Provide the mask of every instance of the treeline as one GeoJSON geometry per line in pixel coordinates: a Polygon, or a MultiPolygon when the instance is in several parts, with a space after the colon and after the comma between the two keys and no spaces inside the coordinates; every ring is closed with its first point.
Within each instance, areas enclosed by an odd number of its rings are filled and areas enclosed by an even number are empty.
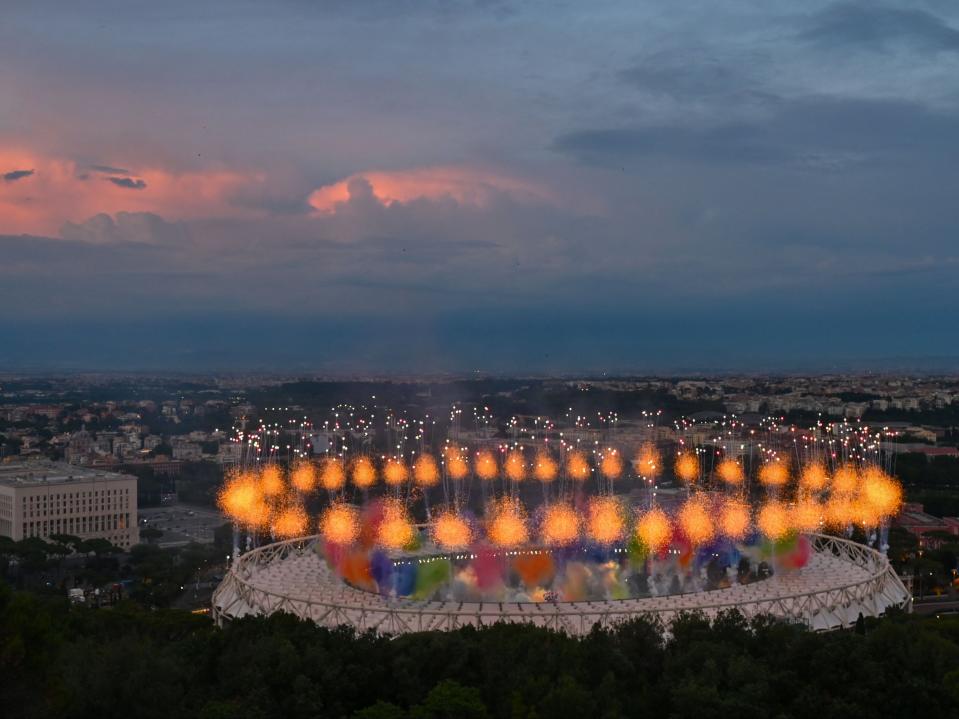
{"type": "Polygon", "coordinates": [[[343,629],[328,630],[286,615],[245,619],[219,631],[205,618],[172,611],[150,611],[122,605],[110,611],[73,608],[0,588],[0,689],[5,717],[147,717],[356,718],[523,717],[585,719],[589,717],[803,717],[847,719],[854,716],[954,716],[959,696],[959,620],[899,616],[863,622],[854,630],[821,634],[771,620],[746,621],[739,613],[727,613],[712,623],[694,614],[673,623],[668,642],[657,624],[639,618],[610,631],[596,629],[583,639],[528,626],[500,625],[482,630],[423,633],[390,638],[343,629]]]}

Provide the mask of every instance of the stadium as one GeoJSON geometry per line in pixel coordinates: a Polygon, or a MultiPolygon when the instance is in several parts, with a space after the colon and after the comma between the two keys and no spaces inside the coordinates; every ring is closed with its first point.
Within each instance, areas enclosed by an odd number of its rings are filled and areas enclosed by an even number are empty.
{"type": "Polygon", "coordinates": [[[594,625],[607,626],[640,615],[654,616],[667,624],[680,612],[700,611],[709,616],[734,608],[748,617],[764,614],[802,623],[817,631],[852,626],[859,616],[879,616],[892,606],[909,611],[912,599],[881,552],[849,540],[821,535],[810,535],[813,550],[809,563],[799,572],[723,589],[647,598],[576,602],[474,602],[395,600],[351,586],[328,567],[319,548],[320,536],[285,541],[262,546],[240,557],[213,596],[213,616],[219,624],[248,615],[264,615],[282,611],[331,627],[345,624],[389,634],[483,626],[499,622],[523,622],[580,635],[589,632],[594,625]]]}
{"type": "Polygon", "coordinates": [[[706,591],[643,598],[558,602],[476,602],[396,600],[351,586],[329,568],[322,556],[320,536],[278,542],[249,551],[236,562],[213,596],[213,616],[219,624],[248,615],[263,615],[282,611],[331,627],[345,624],[389,634],[483,626],[499,622],[523,622],[580,635],[589,632],[594,625],[608,626],[639,615],[654,616],[667,625],[679,612],[700,611],[711,617],[724,610],[735,609],[748,617],[764,614],[804,624],[814,630],[829,630],[853,625],[859,616],[879,616],[892,606],[909,611],[912,599],[881,552],[843,538],[812,534],[810,562],[799,572],[774,576],[754,583],[706,591]]]}
{"type": "Polygon", "coordinates": [[[653,443],[645,443],[628,466],[622,449],[606,446],[587,454],[575,447],[524,446],[516,443],[493,450],[448,446],[440,454],[328,456],[319,461],[267,462],[237,470],[224,485],[219,504],[235,523],[234,538],[245,537],[245,553],[235,541],[232,566],[213,596],[213,615],[220,624],[246,616],[286,612],[325,626],[346,625],[391,634],[518,621],[579,635],[638,616],[654,617],[667,626],[679,613],[697,611],[709,616],[734,608],[747,617],[770,615],[820,631],[845,627],[894,607],[909,611],[912,599],[886,558],[888,522],[901,503],[902,487],[875,459],[861,455],[836,458],[822,452],[806,452],[794,459],[765,445],[757,458],[680,447],[669,462],[653,443]],[[680,485],[670,491],[657,491],[657,480],[668,469],[680,485]]]}

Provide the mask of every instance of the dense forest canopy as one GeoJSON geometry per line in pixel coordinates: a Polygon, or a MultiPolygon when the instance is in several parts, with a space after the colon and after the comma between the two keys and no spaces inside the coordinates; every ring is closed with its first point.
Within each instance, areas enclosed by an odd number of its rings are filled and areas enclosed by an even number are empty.
{"type": "Polygon", "coordinates": [[[685,616],[664,630],[642,617],[610,630],[596,629],[583,639],[528,626],[511,625],[386,637],[345,628],[325,629],[287,615],[246,619],[220,630],[205,617],[169,610],[149,611],[128,603],[111,610],[91,610],[0,588],[0,685],[5,717],[243,717],[296,719],[331,717],[539,717],[583,719],[587,717],[805,717],[846,719],[856,716],[954,716],[959,696],[959,619],[899,615],[860,622],[854,630],[820,634],[770,619],[747,620],[733,611],[711,622],[698,615],[685,616]]]}

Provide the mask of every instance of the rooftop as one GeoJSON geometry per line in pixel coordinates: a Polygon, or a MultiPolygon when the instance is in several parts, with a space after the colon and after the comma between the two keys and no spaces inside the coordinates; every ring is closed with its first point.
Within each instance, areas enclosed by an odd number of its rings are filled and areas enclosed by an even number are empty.
{"type": "Polygon", "coordinates": [[[13,462],[0,464],[0,486],[21,487],[96,481],[114,481],[131,478],[131,476],[98,469],[81,467],[67,463],[47,461],[31,461],[27,462],[13,462]]]}

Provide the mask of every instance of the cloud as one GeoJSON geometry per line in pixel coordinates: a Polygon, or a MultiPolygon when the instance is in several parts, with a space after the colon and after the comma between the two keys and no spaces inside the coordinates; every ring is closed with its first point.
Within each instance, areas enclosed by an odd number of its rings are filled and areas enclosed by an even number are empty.
{"type": "Polygon", "coordinates": [[[125,177],[111,177],[105,178],[110,182],[119,187],[130,189],[139,190],[145,189],[148,186],[144,180],[125,177]]]}
{"type": "Polygon", "coordinates": [[[813,96],[779,101],[763,116],[747,122],[728,123],[722,120],[694,125],[655,125],[618,128],[590,128],[559,135],[552,144],[553,149],[586,162],[608,166],[618,166],[656,157],[672,158],[707,166],[775,164],[785,167],[827,170],[837,170],[856,164],[889,160],[911,164],[934,161],[941,157],[954,155],[959,144],[959,123],[954,115],[930,109],[917,103],[894,100],[863,100],[832,97],[813,96]]]}
{"type": "Polygon", "coordinates": [[[3,180],[7,182],[12,182],[34,175],[34,169],[30,169],[28,170],[16,170],[8,172],[2,175],[3,180]]]}
{"type": "Polygon", "coordinates": [[[814,16],[809,27],[801,32],[800,37],[821,46],[838,48],[859,47],[879,51],[887,49],[896,44],[904,44],[919,50],[935,52],[959,52],[959,30],[949,25],[942,19],[924,10],[895,8],[874,2],[844,2],[832,5],[814,16]]]}
{"type": "Polygon", "coordinates": [[[114,167],[107,165],[99,165],[96,164],[92,165],[88,165],[89,169],[101,173],[111,175],[128,175],[132,174],[131,171],[123,168],[114,167]]]}
{"type": "Polygon", "coordinates": [[[368,171],[354,174],[337,182],[317,188],[309,197],[309,203],[319,214],[331,214],[349,202],[374,202],[384,206],[410,203],[418,200],[451,201],[461,205],[486,206],[497,196],[507,196],[516,201],[527,203],[548,203],[553,201],[551,193],[542,186],[533,182],[490,171],[464,167],[429,167],[400,171],[368,171]]]}
{"type": "Polygon", "coordinates": [[[112,175],[103,177],[104,182],[89,182],[81,164],[68,157],[42,153],[27,148],[0,144],[0,166],[32,167],[37,170],[29,183],[10,183],[0,195],[0,233],[23,233],[49,236],[56,234],[65,222],[78,222],[100,213],[137,212],[152,213],[173,219],[224,218],[250,219],[270,215],[269,209],[242,203],[236,200],[246,194],[257,194],[268,183],[263,173],[228,169],[204,169],[177,171],[158,166],[140,167],[135,178],[112,175]]]}
{"type": "Polygon", "coordinates": [[[141,244],[169,246],[183,244],[189,240],[189,231],[183,223],[169,222],[156,214],[144,212],[118,212],[114,217],[101,212],[81,223],[66,222],[61,229],[60,236],[66,240],[91,244],[141,244]]]}

